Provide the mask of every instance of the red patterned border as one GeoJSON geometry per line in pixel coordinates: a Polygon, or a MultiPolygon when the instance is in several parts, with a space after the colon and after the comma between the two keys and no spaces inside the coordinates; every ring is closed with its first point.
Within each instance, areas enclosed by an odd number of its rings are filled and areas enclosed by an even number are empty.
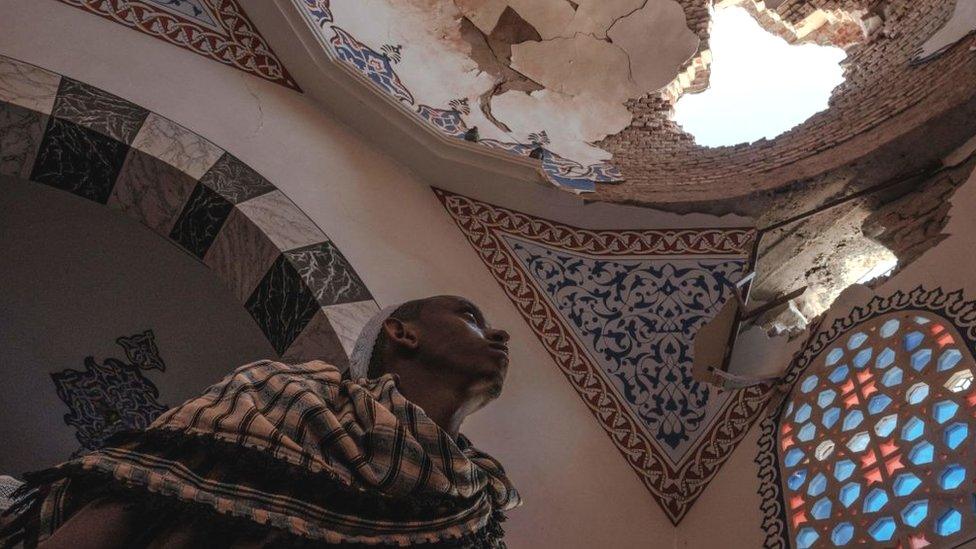
{"type": "Polygon", "coordinates": [[[153,4],[137,0],[59,0],[64,3],[134,29],[214,60],[298,91],[300,89],[242,9],[235,0],[206,0],[216,16],[218,24],[224,32],[217,32],[191,19],[165,10],[153,4]]]}
{"type": "Polygon", "coordinates": [[[625,404],[573,336],[571,331],[522,269],[498,235],[502,232],[568,251],[616,255],[747,254],[755,231],[748,229],[647,230],[637,231],[594,231],[575,228],[484,203],[438,189],[434,191],[487,267],[622,454],[674,525],[679,523],[756,420],[768,397],[767,389],[754,387],[736,392],[712,423],[711,427],[676,469],[656,449],[641,426],[636,423],[625,404]]]}
{"type": "Polygon", "coordinates": [[[472,218],[478,223],[549,246],[572,252],[594,254],[603,256],[626,255],[686,255],[727,254],[748,255],[755,235],[755,229],[749,228],[637,230],[592,230],[579,228],[531,216],[515,211],[483,203],[435,188],[438,197],[453,214],[472,218]]]}

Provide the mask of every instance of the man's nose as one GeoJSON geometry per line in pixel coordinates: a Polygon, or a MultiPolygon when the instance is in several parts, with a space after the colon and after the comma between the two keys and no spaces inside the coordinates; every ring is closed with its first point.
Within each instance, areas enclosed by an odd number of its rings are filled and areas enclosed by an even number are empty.
{"type": "Polygon", "coordinates": [[[500,329],[490,328],[488,331],[487,338],[493,342],[506,343],[510,340],[510,335],[506,330],[500,329]]]}

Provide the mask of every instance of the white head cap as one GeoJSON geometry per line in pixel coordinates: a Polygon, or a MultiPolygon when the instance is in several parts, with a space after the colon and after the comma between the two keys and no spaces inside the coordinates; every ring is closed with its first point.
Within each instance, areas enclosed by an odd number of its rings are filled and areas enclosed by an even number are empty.
{"type": "Polygon", "coordinates": [[[372,316],[364,326],[357,339],[350,357],[349,373],[352,380],[356,380],[368,377],[368,369],[376,342],[383,328],[384,321],[391,316],[400,305],[392,305],[381,310],[372,316]]]}

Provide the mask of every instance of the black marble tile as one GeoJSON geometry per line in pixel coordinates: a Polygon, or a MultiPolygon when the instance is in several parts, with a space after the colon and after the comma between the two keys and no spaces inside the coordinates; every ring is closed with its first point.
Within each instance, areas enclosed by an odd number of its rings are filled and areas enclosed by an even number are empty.
{"type": "Polygon", "coordinates": [[[257,286],[247,301],[245,306],[278,353],[283,354],[303,330],[319,309],[314,295],[306,285],[292,264],[283,256],[279,256],[257,286]]]}
{"type": "Polygon", "coordinates": [[[193,190],[170,233],[170,237],[196,256],[202,259],[211,245],[233,209],[233,205],[224,198],[205,186],[198,183],[193,190]]]}
{"type": "Polygon", "coordinates": [[[0,174],[26,178],[30,176],[41,143],[48,117],[44,114],[9,103],[0,103],[0,174]]]}
{"type": "Polygon", "coordinates": [[[147,110],[109,93],[66,77],[61,82],[52,112],[53,116],[74,122],[80,125],[127,144],[132,142],[149,113],[147,110]]]}
{"type": "Polygon", "coordinates": [[[348,261],[331,242],[324,242],[285,252],[285,255],[314,294],[319,303],[323,306],[368,300],[373,299],[367,288],[348,261]]]}
{"type": "Polygon", "coordinates": [[[119,172],[125,160],[129,147],[123,143],[68,121],[50,118],[29,179],[62,189],[103,204],[107,202],[119,172]]]}
{"type": "Polygon", "coordinates": [[[274,186],[254,170],[229,153],[225,153],[218,160],[200,179],[200,182],[222,195],[233,204],[238,204],[251,198],[262,195],[275,190],[274,186]]]}

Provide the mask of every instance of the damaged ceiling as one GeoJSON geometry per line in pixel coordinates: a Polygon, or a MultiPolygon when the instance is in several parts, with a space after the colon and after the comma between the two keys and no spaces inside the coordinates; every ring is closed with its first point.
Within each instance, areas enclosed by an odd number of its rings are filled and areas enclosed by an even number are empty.
{"type": "Polygon", "coordinates": [[[404,1],[364,0],[331,3],[334,19],[359,40],[378,52],[387,46],[396,50],[396,74],[420,103],[434,106],[464,103],[470,110],[462,116],[468,128],[477,127],[478,138],[542,144],[550,151],[584,165],[610,160],[610,153],[592,144],[627,127],[633,118],[625,103],[667,86],[699,49],[699,37],[688,28],[683,8],[674,0],[582,0],[573,3],[566,0],[416,0],[404,1]]]}

